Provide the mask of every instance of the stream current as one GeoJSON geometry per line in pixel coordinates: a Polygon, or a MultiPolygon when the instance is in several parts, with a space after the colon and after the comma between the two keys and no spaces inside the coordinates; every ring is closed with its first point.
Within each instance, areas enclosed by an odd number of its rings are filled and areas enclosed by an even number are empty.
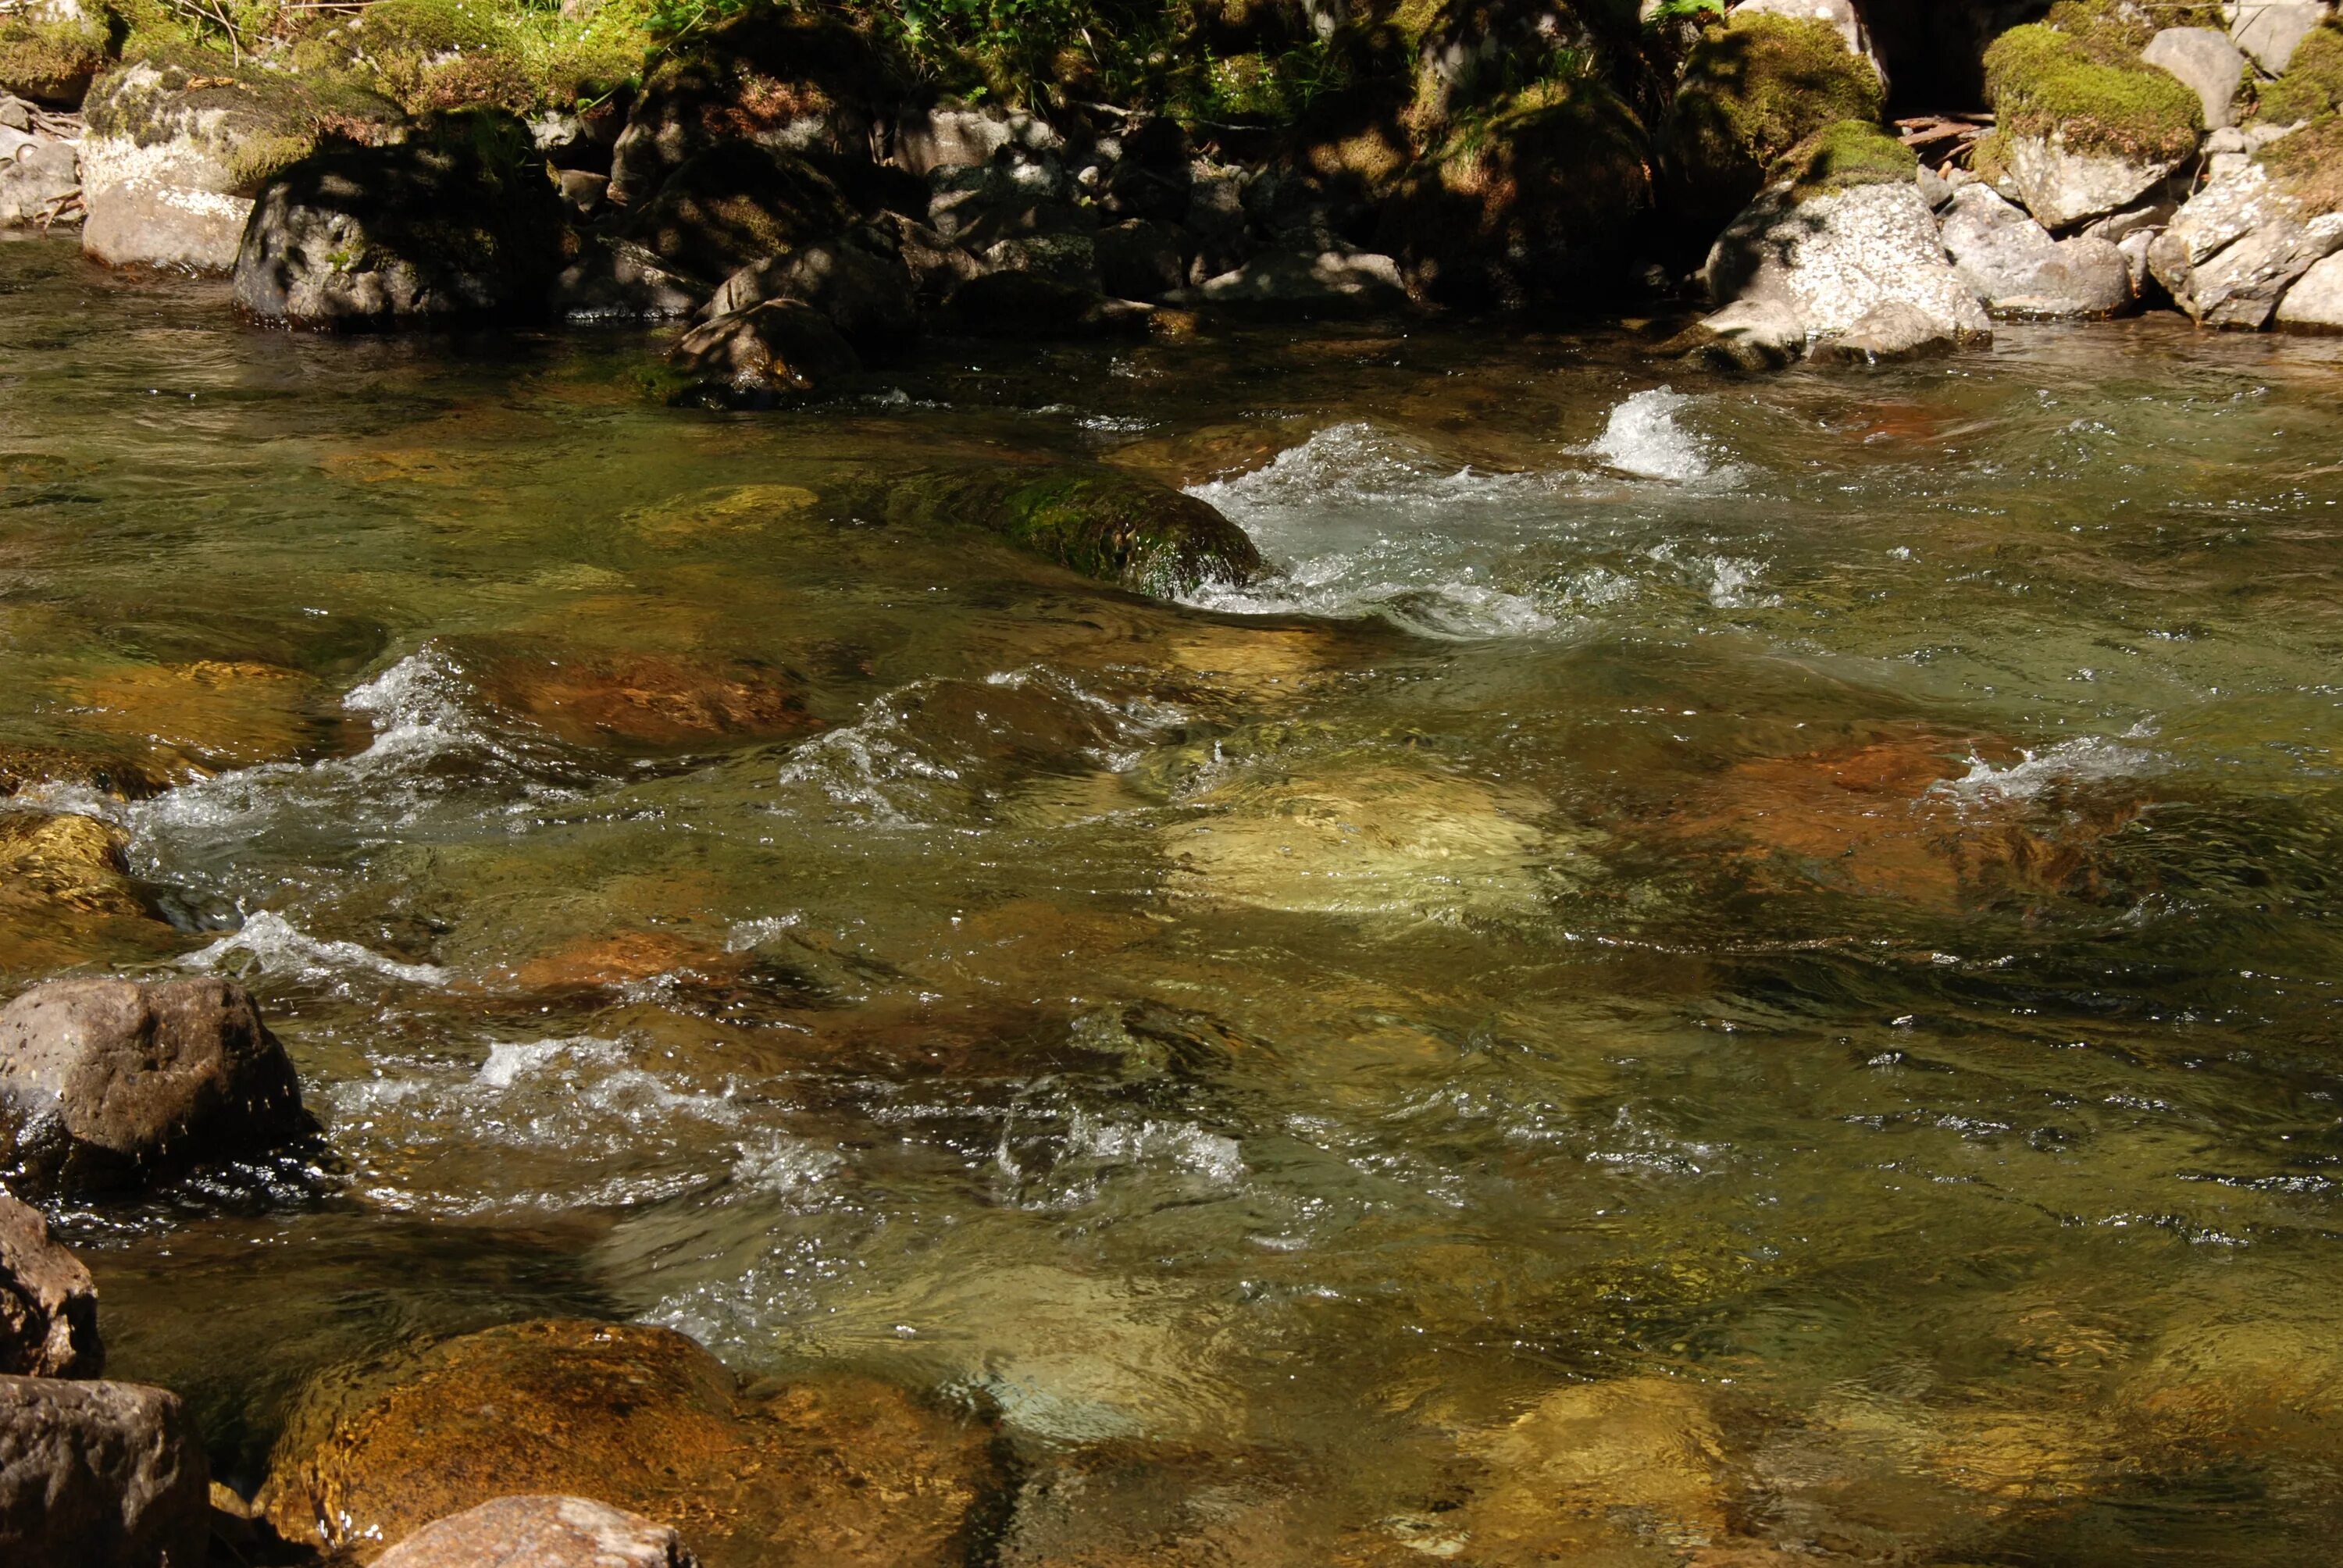
{"type": "Polygon", "coordinates": [[[935,346],[867,397],[782,415],[667,410],[638,385],[654,334],[336,341],[244,327],[219,286],[104,275],[63,241],[0,245],[0,743],[149,769],[160,792],[35,784],[0,809],[85,812],[118,827],[150,914],[0,915],[0,984],[83,970],[230,974],[259,996],[327,1131],[302,1157],[206,1173],[146,1203],[72,1210],[60,1227],[99,1278],[111,1373],[187,1394],[226,1478],[249,1491],[288,1401],[317,1370],[406,1340],[558,1312],[671,1324],[750,1376],[849,1365],[997,1417],[1029,1474],[1111,1450],[1095,1519],[1004,1526],[1001,1563],[1088,1563],[1081,1531],[1140,1533],[1153,1563],[1724,1563],[1768,1546],[1857,1563],[2291,1564],[2323,1559],[2343,1518],[2343,1083],[2338,645],[2343,639],[2343,344],[2193,335],[2168,320],[2005,331],[1992,352],[1896,371],[1727,381],[1653,366],[1632,336],[1314,327],[1111,347],[935,346]],[[972,528],[882,522],[833,499],[891,471],[1008,457],[1105,460],[1192,490],[1247,528],[1278,571],[1254,587],[1157,603],[1072,576],[972,528]]]}

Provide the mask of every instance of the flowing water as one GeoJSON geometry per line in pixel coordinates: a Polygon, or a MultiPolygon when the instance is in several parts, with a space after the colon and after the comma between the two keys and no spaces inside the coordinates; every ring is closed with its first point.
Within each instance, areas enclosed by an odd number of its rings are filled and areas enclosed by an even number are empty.
{"type": "Polygon", "coordinates": [[[324,1144],[65,1219],[101,1283],[113,1372],[186,1391],[229,1479],[254,1485],[288,1397],[315,1369],[410,1337],[562,1312],[675,1325],[749,1375],[852,1365],[997,1416],[1031,1475],[1087,1462],[988,1544],[1000,1561],[1250,1563],[1737,1562],[1767,1545],[1856,1562],[2287,1564],[2322,1559],[2343,1512],[2343,1294],[2338,658],[2343,624],[2343,347],[2189,334],[2168,321],[2006,331],[1992,353],[1899,371],[1727,381],[1654,367],[1631,334],[1262,330],[1164,346],[937,347],[868,398],[789,415],[669,411],[637,385],[649,335],[336,342],[241,327],[217,287],[100,275],[61,242],[0,246],[0,741],[154,771],[174,786],[136,800],[53,780],[9,803],[116,822],[149,911],[0,917],[6,986],[78,968],[224,972],[254,987],[300,1069],[324,1144]],[[970,528],[882,522],[836,500],[875,475],[1011,454],[1107,459],[1194,490],[1249,529],[1279,575],[1172,605],[1083,581],[970,528]]]}

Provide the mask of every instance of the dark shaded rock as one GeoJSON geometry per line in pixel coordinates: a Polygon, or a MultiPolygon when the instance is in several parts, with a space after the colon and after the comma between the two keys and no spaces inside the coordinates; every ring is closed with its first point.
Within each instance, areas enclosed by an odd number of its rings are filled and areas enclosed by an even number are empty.
{"type": "Polygon", "coordinates": [[[984,266],[973,255],[921,222],[895,213],[880,213],[860,233],[886,246],[904,266],[920,306],[929,308],[940,307],[960,286],[983,274],[984,266]]]}
{"type": "Polygon", "coordinates": [[[900,346],[919,334],[919,307],[910,275],[899,256],[858,242],[859,235],[845,239],[815,244],[742,268],[725,280],[706,309],[711,317],[741,312],[771,299],[797,299],[822,312],[848,342],[865,352],[882,352],[900,346]]]}
{"type": "Polygon", "coordinates": [[[1662,345],[1655,352],[1660,357],[1679,358],[1706,368],[1754,372],[1783,368],[1798,358],[1805,350],[1807,336],[1803,319],[1795,309],[1781,301],[1750,299],[1735,302],[1698,322],[1662,345]]]}
{"type": "Polygon", "coordinates": [[[679,273],[714,284],[745,266],[840,236],[858,216],[836,185],[804,158],[748,142],[720,144],[678,167],[628,226],[626,234],[679,273]]]}
{"type": "Polygon", "coordinates": [[[43,1216],[28,1206],[0,1191],[0,1372],[43,1378],[95,1378],[103,1371],[104,1352],[97,1328],[96,1287],[87,1271],[68,1249],[52,1240],[43,1216]]]}
{"type": "Polygon", "coordinates": [[[1188,592],[1207,582],[1245,583],[1261,571],[1261,557],[1248,535],[1207,503],[1154,481],[1111,468],[1066,466],[1043,468],[997,467],[941,470],[903,477],[889,486],[878,505],[891,523],[973,525],[999,533],[1026,550],[1091,577],[1164,597],[1188,592]]]}
{"type": "Polygon", "coordinates": [[[1178,225],[1187,216],[1191,198],[1192,153],[1186,132],[1175,119],[1157,116],[1138,122],[1122,132],[1121,155],[1106,176],[1101,204],[1108,213],[1123,219],[1153,219],[1178,225]]]}
{"type": "Polygon", "coordinates": [[[981,166],[952,166],[936,170],[930,176],[926,216],[930,227],[953,241],[979,251],[1010,238],[1089,233],[1095,226],[1095,215],[1078,209],[1073,202],[1073,186],[1061,163],[1051,153],[1005,155],[981,166]]]}
{"type": "Polygon", "coordinates": [[[1186,246],[1182,231],[1170,223],[1147,219],[1132,219],[1101,229],[1093,238],[1093,253],[1103,289],[1112,297],[1157,302],[1186,283],[1186,246]]]}
{"type": "Polygon", "coordinates": [[[204,1568],[209,1541],[208,1471],[202,1447],[178,1398],[164,1390],[127,1383],[0,1376],[0,1563],[57,1568],[204,1568]]]}
{"type": "Polygon", "coordinates": [[[262,189],[244,233],[233,278],[238,304],[256,317],[305,327],[368,329],[541,312],[561,262],[562,207],[520,121],[498,111],[476,110],[437,117],[400,146],[329,147],[287,168],[262,189]]]}
{"type": "Polygon", "coordinates": [[[429,1524],[399,1543],[378,1560],[381,1568],[697,1568],[697,1561],[672,1527],[580,1497],[519,1495],[496,1499],[429,1524]]]}
{"type": "Polygon", "coordinates": [[[1048,122],[1027,112],[994,106],[944,102],[923,110],[905,111],[896,118],[890,153],[897,166],[922,178],[941,168],[986,165],[1005,150],[1034,153],[1063,150],[1063,138],[1048,122]]]}
{"type": "Polygon", "coordinates": [[[675,272],[643,246],[628,240],[588,236],[581,237],[579,255],[560,274],[553,287],[553,304],[559,313],[570,320],[666,319],[691,316],[700,310],[707,293],[706,286],[675,272]]]}
{"type": "Polygon", "coordinates": [[[1094,291],[1031,271],[1001,271],[980,276],[958,288],[948,306],[960,329],[973,335],[1035,339],[1072,338],[1147,335],[1153,312],[1149,306],[1132,301],[1110,299],[1094,291]]]}
{"type": "Polygon", "coordinates": [[[799,300],[774,299],[739,312],[719,316],[692,329],[670,352],[669,366],[686,380],[678,400],[706,399],[729,407],[764,407],[830,392],[862,370],[859,357],[824,314],[799,300]]]}
{"type": "Polygon", "coordinates": [[[825,1377],[746,1394],[721,1363],[689,1338],[657,1327],[550,1319],[500,1327],[321,1379],[305,1395],[280,1441],[261,1505],[284,1535],[368,1560],[431,1522],[516,1493],[585,1495],[676,1527],[709,1568],[885,1563],[909,1568],[956,1568],[967,1560],[972,1518],[1001,1484],[990,1432],[923,1407],[897,1389],[852,1376],[825,1377]]]}
{"type": "Polygon", "coordinates": [[[1179,297],[1183,303],[1281,319],[1356,317],[1403,309],[1410,304],[1395,261],[1382,255],[1330,250],[1315,254],[1273,251],[1256,256],[1235,269],[1207,280],[1179,297]]]}
{"type": "Polygon", "coordinates": [[[243,989],[220,979],[193,978],[144,985],[126,980],[60,980],[32,987],[0,1011],[0,1148],[8,1151],[0,1167],[39,1190],[85,1191],[127,1186],[205,1157],[266,1151],[308,1129],[293,1066],[243,989]]]}

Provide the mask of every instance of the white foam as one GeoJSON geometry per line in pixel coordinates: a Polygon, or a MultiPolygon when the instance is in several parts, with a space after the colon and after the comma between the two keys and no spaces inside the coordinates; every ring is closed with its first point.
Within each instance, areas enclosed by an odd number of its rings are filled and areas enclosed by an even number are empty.
{"type": "Polygon", "coordinates": [[[1222,1185],[1232,1183],[1247,1173],[1238,1141],[1212,1132],[1193,1122],[1149,1119],[1135,1123],[1100,1120],[1078,1109],[1070,1120],[1067,1139],[1070,1152],[1115,1163],[1160,1163],[1222,1185]]]}
{"type": "Polygon", "coordinates": [[[355,971],[368,972],[406,983],[436,987],[447,984],[448,972],[437,965],[400,963],[352,941],[323,940],[307,935],[275,911],[263,911],[248,916],[238,930],[176,960],[188,968],[217,968],[237,954],[244,954],[265,973],[319,980],[355,971]]]}
{"type": "Polygon", "coordinates": [[[1935,785],[1933,789],[1974,803],[1989,799],[2028,800],[2060,783],[2101,781],[2146,776],[2162,770],[2165,759],[2157,752],[2098,737],[2082,737],[2038,751],[2021,751],[2021,760],[1999,769],[1979,757],[1971,756],[1966,775],[1935,785]]]}
{"type": "Polygon", "coordinates": [[[1687,483],[1730,477],[1731,468],[1715,462],[1707,441],[1681,424],[1678,417],[1694,400],[1664,386],[1634,394],[1612,409],[1604,433],[1583,450],[1617,470],[1642,477],[1687,483]]]}

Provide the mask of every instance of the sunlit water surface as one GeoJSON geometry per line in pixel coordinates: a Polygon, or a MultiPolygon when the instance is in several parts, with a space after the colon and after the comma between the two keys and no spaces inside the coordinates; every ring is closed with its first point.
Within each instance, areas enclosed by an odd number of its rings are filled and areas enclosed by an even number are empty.
{"type": "MultiPolygon", "coordinates": [[[[7,986],[81,966],[230,973],[261,995],[327,1129],[325,1151],[68,1219],[101,1282],[113,1370],[189,1392],[230,1479],[253,1485],[287,1397],[313,1369],[405,1338],[553,1312],[629,1317],[685,1329],[746,1373],[851,1364],[999,1416],[1031,1474],[1112,1443],[1163,1562],[1658,1562],[1765,1543],[1864,1562],[2288,1564],[2323,1559],[2343,1518],[2343,1245],[2338,1245],[2338,646],[2343,622],[2343,347],[2128,326],[2006,331],[1994,352],[1896,372],[1718,381],[1646,361],[1632,335],[1270,330],[1167,346],[937,347],[868,398],[789,415],[668,411],[636,384],[647,336],[330,342],[241,327],[219,288],[102,276],[61,242],[0,246],[0,742],[144,759],[186,783],[132,804],[59,786],[13,801],[107,816],[166,917],[8,930],[7,986]],[[832,498],[888,470],[1008,455],[1101,457],[1193,489],[1250,529],[1280,575],[1185,605],[1150,603],[1023,558],[980,531],[884,525],[832,498]],[[615,686],[639,726],[596,729],[587,690],[615,686]],[[1618,1464],[1551,1434],[1591,1412],[1618,1464]],[[1648,1430],[1694,1438],[1655,1480],[1648,1430]]],[[[1038,1525],[988,1545],[1009,1563],[1081,1557],[1038,1525]]]]}

